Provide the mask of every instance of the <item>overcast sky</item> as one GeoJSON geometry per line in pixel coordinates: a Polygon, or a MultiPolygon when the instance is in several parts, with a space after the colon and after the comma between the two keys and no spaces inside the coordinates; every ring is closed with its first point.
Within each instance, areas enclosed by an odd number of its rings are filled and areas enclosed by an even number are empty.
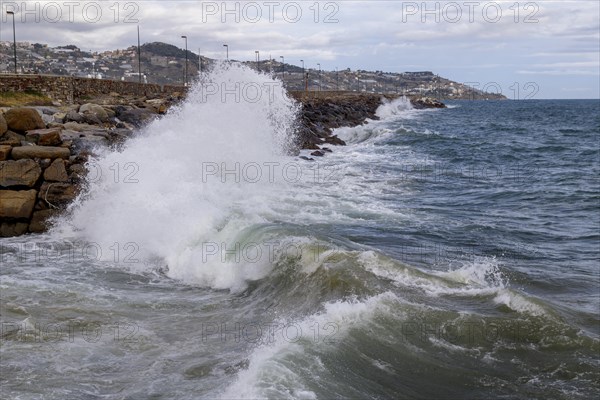
{"type": "Polygon", "coordinates": [[[436,2],[384,1],[241,1],[237,2],[207,1],[1,1],[0,40],[12,42],[12,18],[6,15],[7,10],[15,10],[17,40],[61,45],[73,44],[83,49],[95,51],[128,47],[137,43],[136,25],[140,25],[142,43],[160,41],[184,47],[183,35],[188,35],[188,48],[211,58],[225,58],[224,42],[228,44],[230,59],[254,60],[256,50],[260,51],[261,59],[284,56],[287,63],[299,65],[302,58],[308,66],[315,68],[317,62],[326,70],[351,68],[396,72],[429,70],[449,79],[492,90],[501,90],[508,98],[600,98],[600,2],[595,0],[563,1],[440,1],[436,2]]]}

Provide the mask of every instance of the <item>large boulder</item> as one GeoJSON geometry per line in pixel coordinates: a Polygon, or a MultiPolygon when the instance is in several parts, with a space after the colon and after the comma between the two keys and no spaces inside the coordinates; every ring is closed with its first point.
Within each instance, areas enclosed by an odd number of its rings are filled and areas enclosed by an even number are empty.
{"type": "Polygon", "coordinates": [[[25,136],[16,133],[11,131],[7,131],[4,135],[0,135],[0,145],[7,145],[15,147],[16,146],[20,146],[21,142],[25,140],[25,136]]]}
{"type": "Polygon", "coordinates": [[[119,120],[126,123],[130,124],[137,128],[141,127],[152,121],[156,117],[156,113],[149,109],[144,108],[128,109],[117,107],[116,111],[116,115],[119,120]]]}
{"type": "Polygon", "coordinates": [[[92,103],[88,103],[81,106],[78,113],[82,114],[85,119],[89,119],[93,121],[98,121],[101,123],[108,122],[109,116],[106,110],[102,106],[92,103]]]}
{"type": "Polygon", "coordinates": [[[27,131],[26,136],[27,139],[41,146],[59,146],[62,142],[60,134],[62,129],[58,128],[51,128],[49,129],[43,129],[33,130],[27,131]]]}
{"type": "Polygon", "coordinates": [[[70,149],[61,147],[41,146],[37,146],[25,146],[17,147],[13,148],[11,154],[13,159],[17,160],[22,159],[45,158],[54,159],[58,158],[67,159],[70,157],[70,149]]]}
{"type": "Polygon", "coordinates": [[[68,176],[66,171],[65,164],[64,160],[60,159],[55,159],[52,163],[44,172],[44,180],[52,182],[68,182],[68,176]]]}
{"type": "Polygon", "coordinates": [[[41,174],[41,168],[35,161],[28,159],[23,159],[15,161],[11,160],[7,161],[0,161],[0,187],[8,187],[23,186],[32,187],[35,185],[41,174]]]}
{"type": "Polygon", "coordinates": [[[7,132],[8,128],[7,122],[6,121],[2,113],[0,113],[0,135],[2,135],[7,132]]]}
{"type": "Polygon", "coordinates": [[[60,183],[44,182],[40,189],[40,198],[47,202],[49,204],[53,206],[66,205],[75,199],[77,195],[77,189],[74,185],[67,183],[60,183]]]}
{"type": "Polygon", "coordinates": [[[46,127],[44,122],[38,111],[32,108],[21,107],[19,108],[13,108],[7,111],[4,115],[9,129],[16,132],[23,133],[29,130],[42,129],[46,127]]]}
{"type": "Polygon", "coordinates": [[[93,149],[99,146],[108,147],[110,144],[108,131],[103,130],[96,128],[96,130],[86,130],[82,131],[64,130],[61,134],[62,141],[70,141],[72,144],[72,148],[75,153],[78,153],[85,150],[93,151],[93,149]]]}
{"type": "Polygon", "coordinates": [[[21,218],[25,219],[29,219],[35,205],[37,194],[36,190],[19,191],[3,190],[0,193],[0,217],[17,219],[21,218]]]}
{"type": "Polygon", "coordinates": [[[44,210],[34,211],[29,227],[29,232],[34,233],[41,233],[45,232],[49,229],[50,225],[50,221],[54,216],[58,215],[57,210],[48,209],[44,210]]]}

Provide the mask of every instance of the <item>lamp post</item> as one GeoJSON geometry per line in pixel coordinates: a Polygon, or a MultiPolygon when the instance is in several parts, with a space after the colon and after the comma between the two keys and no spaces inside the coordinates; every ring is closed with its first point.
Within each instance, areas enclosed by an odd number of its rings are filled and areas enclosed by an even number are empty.
{"type": "Polygon", "coordinates": [[[14,73],[17,74],[17,58],[16,41],[16,37],[15,20],[15,16],[13,11],[9,11],[5,12],[9,15],[12,15],[13,23],[13,39],[14,59],[14,73]]]}
{"type": "Polygon", "coordinates": [[[339,91],[339,74],[338,67],[336,67],[336,91],[339,91]]]}
{"type": "Polygon", "coordinates": [[[260,72],[260,54],[258,50],[256,52],[255,50],[256,60],[257,71],[260,72]]]}
{"type": "Polygon", "coordinates": [[[188,56],[187,37],[186,35],[182,35],[181,38],[185,39],[185,59],[184,78],[184,86],[187,86],[188,72],[188,56]]]}
{"type": "Polygon", "coordinates": [[[227,44],[223,44],[223,47],[227,48],[226,49],[226,60],[229,61],[228,52],[228,46],[227,44]]]}
{"type": "Polygon", "coordinates": [[[285,61],[284,56],[280,56],[280,57],[282,60],[282,81],[286,80],[285,79],[285,61]]]}
{"type": "Polygon", "coordinates": [[[320,63],[317,63],[317,64],[319,68],[319,91],[323,90],[322,89],[321,84],[321,67],[320,63]]]}

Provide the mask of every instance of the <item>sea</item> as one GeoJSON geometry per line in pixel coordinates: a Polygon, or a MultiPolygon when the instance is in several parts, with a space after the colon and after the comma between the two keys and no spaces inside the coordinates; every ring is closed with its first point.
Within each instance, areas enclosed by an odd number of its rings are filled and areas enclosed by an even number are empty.
{"type": "Polygon", "coordinates": [[[348,144],[335,147],[323,157],[310,156],[311,151],[292,152],[299,107],[272,77],[232,64],[214,70],[192,88],[187,100],[139,131],[119,149],[98,149],[89,162],[86,188],[50,232],[0,240],[0,399],[590,399],[600,394],[600,100],[446,101],[447,109],[414,110],[406,97],[384,102],[377,112],[379,119],[333,131],[348,144]]]}

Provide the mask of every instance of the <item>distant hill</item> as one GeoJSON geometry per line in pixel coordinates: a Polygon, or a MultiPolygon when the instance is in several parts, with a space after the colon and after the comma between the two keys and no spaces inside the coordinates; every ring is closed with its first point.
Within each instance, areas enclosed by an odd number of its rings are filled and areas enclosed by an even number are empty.
{"type": "MultiPolygon", "coordinates": [[[[160,42],[145,43],[140,48],[141,57],[139,61],[137,46],[121,49],[98,52],[85,51],[72,44],[52,48],[45,44],[35,43],[17,42],[19,73],[32,73],[62,75],[133,81],[140,80],[138,70],[141,66],[142,80],[150,83],[167,84],[183,84],[185,77],[186,51],[176,46],[160,42]]],[[[275,60],[262,60],[258,64],[254,61],[242,61],[249,67],[278,76],[290,90],[304,90],[308,84],[309,90],[345,90],[378,93],[393,93],[428,96],[440,99],[506,99],[502,94],[487,93],[464,84],[441,77],[430,71],[423,71],[396,73],[391,72],[358,70],[320,71],[313,69],[303,70],[300,65],[283,64],[275,60]]],[[[217,60],[201,57],[188,50],[187,55],[188,83],[199,76],[200,67],[204,70],[210,69],[217,60]]],[[[14,68],[12,42],[0,42],[0,73],[11,73],[14,68]]]]}
{"type": "MultiPolygon", "coordinates": [[[[141,45],[141,52],[146,53],[150,53],[154,55],[167,57],[180,58],[185,58],[185,50],[172,45],[160,42],[153,42],[141,45]]],[[[188,52],[188,58],[189,57],[194,53],[188,52]]]]}

